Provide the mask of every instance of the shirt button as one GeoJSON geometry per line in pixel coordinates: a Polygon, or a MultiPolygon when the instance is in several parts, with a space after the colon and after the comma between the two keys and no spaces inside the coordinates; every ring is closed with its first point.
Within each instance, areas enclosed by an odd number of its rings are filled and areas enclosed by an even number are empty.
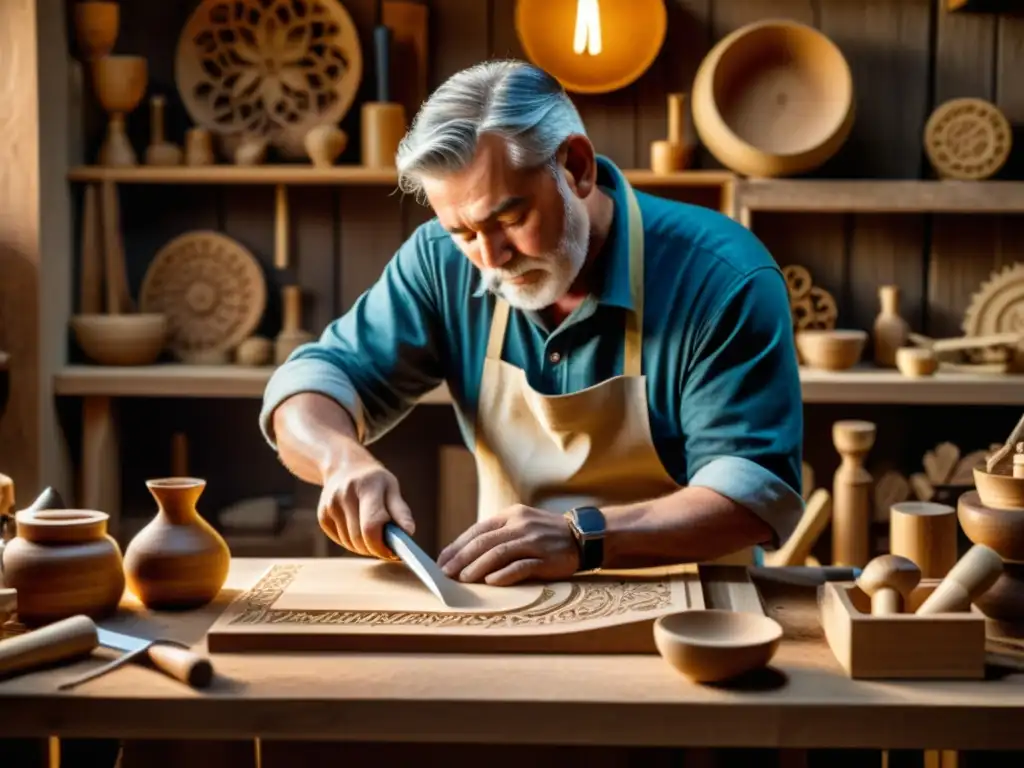
{"type": "Polygon", "coordinates": [[[557,364],[561,359],[561,354],[556,351],[552,351],[548,357],[549,361],[553,364],[557,364]]]}

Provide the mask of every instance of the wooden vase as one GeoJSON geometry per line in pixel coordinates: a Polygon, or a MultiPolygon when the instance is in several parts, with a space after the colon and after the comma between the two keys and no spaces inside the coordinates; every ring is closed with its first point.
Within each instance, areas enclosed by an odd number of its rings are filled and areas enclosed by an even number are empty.
{"type": "Polygon", "coordinates": [[[17,591],[17,612],[19,621],[29,627],[40,626],[78,614],[84,614],[96,619],[115,613],[123,594],[125,585],[121,551],[115,540],[107,533],[109,515],[98,511],[74,509],[28,509],[18,512],[15,517],[17,535],[4,546],[2,554],[4,584],[17,591]]]}
{"type": "Polygon", "coordinates": [[[223,538],[197,511],[196,504],[206,485],[206,480],[186,477],[147,480],[146,486],[158,504],[158,513],[131,541],[125,551],[125,570],[128,588],[146,607],[158,610],[190,609],[207,604],[217,596],[227,577],[230,560],[229,548],[223,538]]]}
{"type": "Polygon", "coordinates": [[[879,288],[880,312],[874,320],[874,359],[878,366],[891,368],[896,366],[896,351],[907,343],[910,331],[909,325],[899,314],[900,288],[894,285],[884,285],[879,288]]]}

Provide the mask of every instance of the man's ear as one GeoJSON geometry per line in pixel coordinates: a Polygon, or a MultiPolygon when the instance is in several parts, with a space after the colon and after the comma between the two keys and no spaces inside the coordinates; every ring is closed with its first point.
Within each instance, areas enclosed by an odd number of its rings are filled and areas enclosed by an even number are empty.
{"type": "Polygon", "coordinates": [[[582,199],[587,197],[595,189],[597,172],[596,155],[593,146],[587,137],[579,134],[573,134],[568,137],[559,148],[558,155],[559,165],[565,169],[570,188],[582,199]]]}

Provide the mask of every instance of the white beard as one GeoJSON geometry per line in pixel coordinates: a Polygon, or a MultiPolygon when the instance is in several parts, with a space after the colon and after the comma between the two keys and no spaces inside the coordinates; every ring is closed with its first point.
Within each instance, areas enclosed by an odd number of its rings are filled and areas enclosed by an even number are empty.
{"type": "Polygon", "coordinates": [[[563,201],[565,221],[562,235],[558,247],[554,250],[535,257],[516,256],[511,262],[498,269],[482,269],[482,275],[487,289],[506,300],[512,306],[520,309],[537,311],[551,305],[566,293],[582,269],[588,252],[590,235],[589,222],[585,214],[571,205],[571,191],[565,178],[557,173],[558,191],[563,201]],[[524,285],[508,284],[507,280],[533,270],[541,270],[548,273],[534,282],[524,285]]]}

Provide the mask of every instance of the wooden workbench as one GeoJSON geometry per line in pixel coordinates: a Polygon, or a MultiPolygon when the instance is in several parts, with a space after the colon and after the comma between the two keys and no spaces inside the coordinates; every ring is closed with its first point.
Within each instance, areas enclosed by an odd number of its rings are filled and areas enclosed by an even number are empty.
{"type": "MultiPolygon", "coordinates": [[[[0,683],[0,736],[119,737],[129,739],[279,740],[676,747],[1024,749],[1024,674],[983,681],[901,683],[852,681],[843,676],[821,635],[812,590],[761,584],[768,611],[786,627],[786,637],[772,669],[756,676],[740,690],[689,684],[656,655],[646,656],[332,655],[218,655],[213,658],[221,680],[205,692],[194,691],[149,669],[131,666],[67,692],[56,692],[56,684],[102,661],[85,660],[70,667],[39,672],[0,683]]],[[[204,634],[228,599],[254,581],[270,561],[238,559],[233,563],[228,585],[217,604],[198,612],[152,616],[128,606],[125,616],[104,624],[114,629],[187,641],[204,650],[204,634]]]]}

